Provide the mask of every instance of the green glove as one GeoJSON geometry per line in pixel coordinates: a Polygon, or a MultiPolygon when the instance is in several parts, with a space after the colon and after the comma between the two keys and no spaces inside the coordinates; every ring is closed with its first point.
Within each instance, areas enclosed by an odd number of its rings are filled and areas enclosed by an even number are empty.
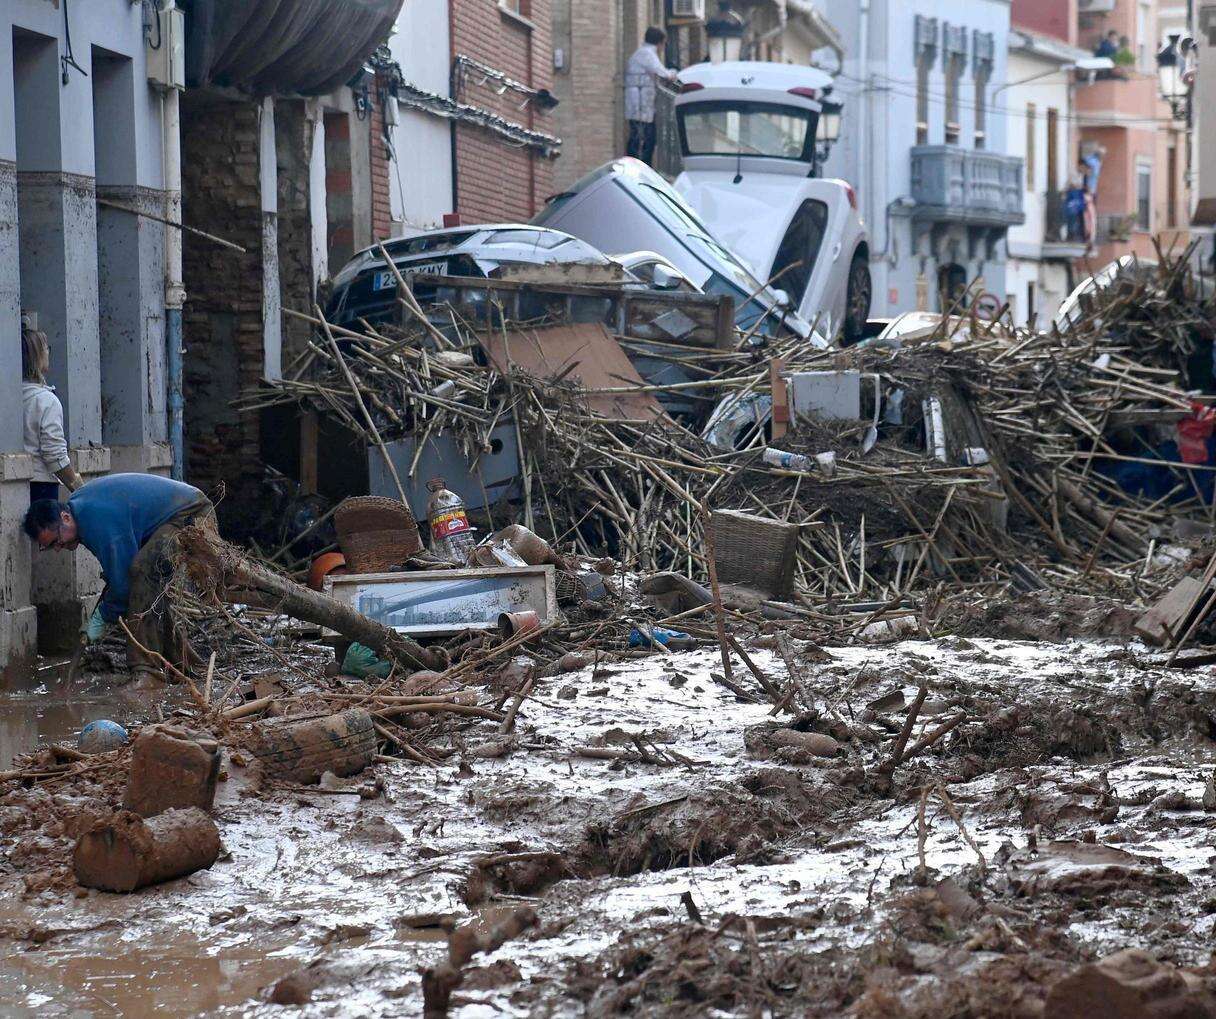
{"type": "Polygon", "coordinates": [[[92,613],[85,630],[85,635],[89,644],[95,643],[102,638],[108,626],[102,615],[100,605],[92,613]]]}
{"type": "Polygon", "coordinates": [[[386,678],[391,670],[391,663],[378,658],[373,650],[357,642],[351,644],[343,660],[341,667],[343,673],[360,678],[374,677],[379,678],[386,678]]]}

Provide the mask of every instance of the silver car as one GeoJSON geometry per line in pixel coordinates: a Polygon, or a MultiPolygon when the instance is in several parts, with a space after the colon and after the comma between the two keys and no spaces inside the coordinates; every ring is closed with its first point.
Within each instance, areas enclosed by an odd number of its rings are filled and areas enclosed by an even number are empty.
{"type": "MultiPolygon", "coordinates": [[[[809,339],[814,334],[809,324],[790,307],[789,297],[765,285],[733,252],[726,248],[664,178],[640,160],[625,157],[608,163],[578,181],[567,191],[555,196],[532,221],[535,225],[564,231],[605,252],[626,251],[640,248],[660,254],[703,293],[731,295],[735,303],[737,327],[747,333],[772,335],[785,330],[809,339]]],[[[826,346],[820,336],[813,341],[826,346]]]]}

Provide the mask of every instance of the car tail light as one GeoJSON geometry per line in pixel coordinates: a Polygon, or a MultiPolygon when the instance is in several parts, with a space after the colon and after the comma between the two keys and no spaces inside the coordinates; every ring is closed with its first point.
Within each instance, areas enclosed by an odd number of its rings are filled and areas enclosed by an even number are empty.
{"type": "Polygon", "coordinates": [[[795,87],[789,89],[788,93],[812,100],[818,100],[819,96],[818,90],[810,87],[795,87]]]}
{"type": "Polygon", "coordinates": [[[852,185],[846,183],[845,187],[848,200],[851,207],[855,210],[858,208],[857,196],[855,190],[852,185]]]}
{"type": "Polygon", "coordinates": [[[695,82],[686,82],[681,84],[680,93],[684,94],[704,89],[705,85],[695,82]]]}

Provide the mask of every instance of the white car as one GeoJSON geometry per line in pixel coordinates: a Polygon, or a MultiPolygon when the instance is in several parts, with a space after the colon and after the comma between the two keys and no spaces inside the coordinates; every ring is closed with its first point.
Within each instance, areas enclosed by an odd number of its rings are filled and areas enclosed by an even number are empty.
{"type": "MultiPolygon", "coordinates": [[[[385,240],[384,247],[399,273],[407,280],[415,276],[465,276],[494,278],[536,266],[561,264],[587,266],[589,272],[618,273],[622,270],[598,249],[568,234],[524,224],[508,223],[477,225],[431,231],[410,237],[385,240]]],[[[375,322],[393,319],[397,313],[396,275],[385,263],[376,246],[359,251],[331,280],[331,295],[326,305],[326,316],[331,323],[345,326],[356,325],[359,319],[375,322]]],[[[426,305],[434,296],[434,284],[415,287],[415,295],[426,305]]]]}
{"type": "Polygon", "coordinates": [[[832,87],[832,78],[816,68],[763,62],[738,61],[695,65],[679,72],[680,94],[675,104],[683,167],[674,188],[702,218],[719,241],[750,265],[757,277],[789,295],[793,308],[827,337],[841,332],[847,344],[862,337],[872,296],[868,239],[853,188],[843,180],[817,178],[817,128],[825,97],[832,87]]]}

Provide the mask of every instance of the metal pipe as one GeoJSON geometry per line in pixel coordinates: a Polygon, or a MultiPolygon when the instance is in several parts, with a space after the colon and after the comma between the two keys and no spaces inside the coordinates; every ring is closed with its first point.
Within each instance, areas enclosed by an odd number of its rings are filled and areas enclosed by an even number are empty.
{"type": "Polygon", "coordinates": [[[858,65],[857,77],[861,83],[860,101],[858,109],[858,168],[866,175],[862,191],[862,210],[866,222],[872,224],[877,207],[874,189],[873,159],[871,155],[870,120],[869,28],[870,12],[870,0],[860,0],[858,7],[859,14],[858,65]]]}
{"type": "Polygon", "coordinates": [[[184,480],[184,421],[182,316],[186,293],[183,280],[182,255],[182,201],[180,123],[180,90],[169,87],[162,96],[162,123],[164,162],[164,182],[166,198],[165,260],[166,351],[168,434],[172,456],[171,475],[175,480],[184,480]]]}

